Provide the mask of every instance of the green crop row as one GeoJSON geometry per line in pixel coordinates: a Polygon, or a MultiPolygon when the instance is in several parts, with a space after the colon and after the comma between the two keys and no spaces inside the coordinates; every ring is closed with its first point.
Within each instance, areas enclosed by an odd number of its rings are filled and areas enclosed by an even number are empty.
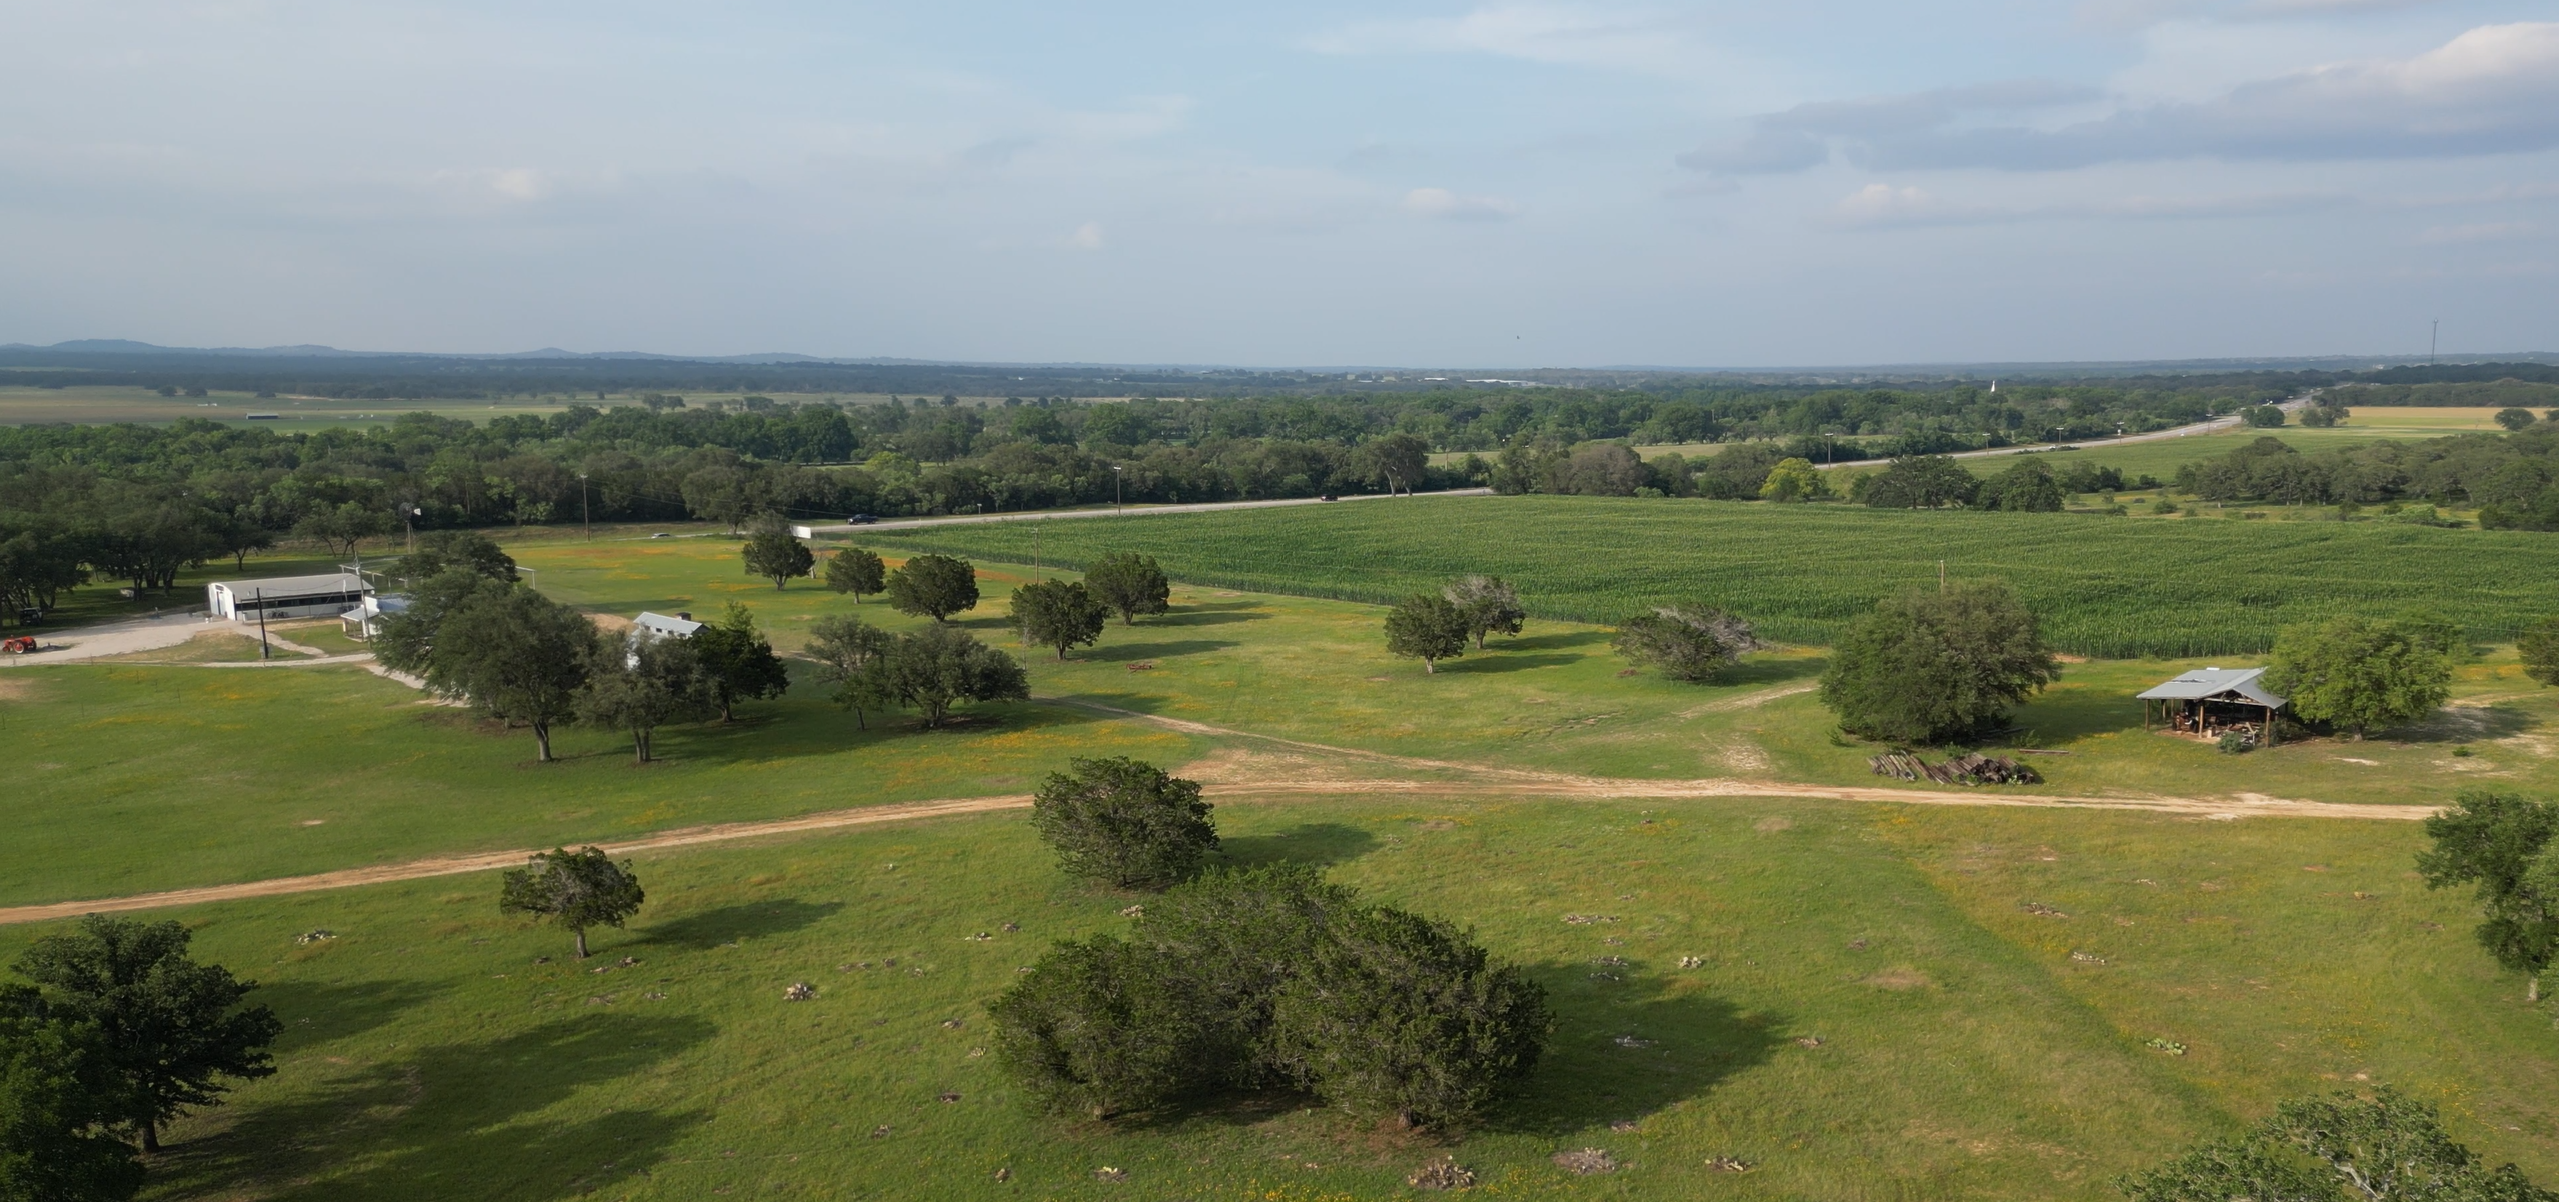
{"type": "Polygon", "coordinates": [[[1536,617],[1608,623],[1667,599],[1696,598],[1740,613],[1776,641],[1823,644],[1883,595],[1948,579],[2003,578],[2040,614],[2049,642],[2067,652],[2109,658],[2254,653],[2268,648],[2280,626],[2337,613],[2427,610],[2464,625],[2478,640],[2501,643],[2554,607],[2554,538],[2547,534],[2371,524],[2136,521],[2086,515],[1903,511],[1697,501],[1485,496],[1386,500],[1254,510],[978,524],[862,533],[859,540],[894,554],[933,550],[1016,564],[1040,560],[1069,569],[1118,549],[1154,554],[1175,578],[1201,585],[1386,603],[1469,571],[1511,579],[1536,617]]]}

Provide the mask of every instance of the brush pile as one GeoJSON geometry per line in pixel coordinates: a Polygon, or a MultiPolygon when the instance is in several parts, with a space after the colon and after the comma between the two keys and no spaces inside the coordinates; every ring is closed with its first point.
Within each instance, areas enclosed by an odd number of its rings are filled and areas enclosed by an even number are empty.
{"type": "Polygon", "coordinates": [[[2041,784],[2042,777],[2030,766],[2005,758],[1968,753],[1934,766],[1916,755],[1900,752],[1887,752],[1869,758],[1873,774],[1911,781],[1924,780],[1940,784],[2041,784]]]}

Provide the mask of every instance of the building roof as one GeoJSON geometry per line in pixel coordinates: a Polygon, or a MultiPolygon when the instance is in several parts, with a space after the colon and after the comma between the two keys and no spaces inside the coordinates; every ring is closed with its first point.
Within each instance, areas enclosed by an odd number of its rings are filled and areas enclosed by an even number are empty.
{"type": "Polygon", "coordinates": [[[2202,700],[2209,699],[2234,699],[2257,705],[2281,709],[2288,701],[2265,690],[2260,684],[2265,668],[2232,669],[2209,667],[2186,672],[2137,696],[2141,699],[2202,700]]]}
{"type": "Polygon", "coordinates": [[[259,595],[282,597],[334,594],[361,594],[367,589],[360,578],[349,572],[332,574],[214,582],[208,587],[225,589],[235,597],[244,599],[259,595]]]}
{"type": "Polygon", "coordinates": [[[689,637],[702,628],[704,624],[681,617],[665,615],[644,611],[634,619],[633,624],[636,629],[649,631],[654,637],[689,637]]]}

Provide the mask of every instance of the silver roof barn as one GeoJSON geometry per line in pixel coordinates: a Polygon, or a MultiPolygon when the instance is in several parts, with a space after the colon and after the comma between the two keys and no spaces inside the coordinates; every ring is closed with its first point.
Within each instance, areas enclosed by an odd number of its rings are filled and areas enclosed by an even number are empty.
{"type": "Polygon", "coordinates": [[[2285,707],[2287,700],[2269,693],[2260,682],[2266,668],[2232,669],[2209,667],[2186,672],[2137,696],[2144,700],[2222,701],[2253,705],[2273,709],[2285,707]]]}

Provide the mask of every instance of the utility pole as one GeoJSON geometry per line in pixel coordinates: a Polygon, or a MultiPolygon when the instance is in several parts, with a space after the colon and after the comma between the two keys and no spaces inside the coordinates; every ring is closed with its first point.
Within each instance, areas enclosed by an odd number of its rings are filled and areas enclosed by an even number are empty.
{"type": "Polygon", "coordinates": [[[262,589],[253,589],[253,597],[259,611],[259,619],[262,660],[271,659],[271,649],[268,641],[267,630],[266,613],[263,603],[262,589]]]}
{"type": "Polygon", "coordinates": [[[2439,319],[2431,319],[2430,328],[2430,343],[2429,366],[2435,365],[2437,356],[2437,334],[2440,323],[2439,319]]]}
{"type": "Polygon", "coordinates": [[[1122,513],[1122,482],[1124,478],[1123,469],[1120,465],[1112,465],[1111,469],[1115,474],[1115,515],[1122,513]]]}
{"type": "Polygon", "coordinates": [[[1035,583],[1040,582],[1040,552],[1039,548],[1041,529],[1045,523],[1038,521],[1034,521],[1034,543],[1033,550],[1035,583]]]}
{"type": "Polygon", "coordinates": [[[1943,595],[1946,590],[1946,561],[1942,559],[1938,562],[1939,592],[1943,595]]]}
{"type": "Polygon", "coordinates": [[[589,514],[587,473],[580,471],[579,476],[581,484],[582,537],[591,538],[591,524],[589,514]]]}

